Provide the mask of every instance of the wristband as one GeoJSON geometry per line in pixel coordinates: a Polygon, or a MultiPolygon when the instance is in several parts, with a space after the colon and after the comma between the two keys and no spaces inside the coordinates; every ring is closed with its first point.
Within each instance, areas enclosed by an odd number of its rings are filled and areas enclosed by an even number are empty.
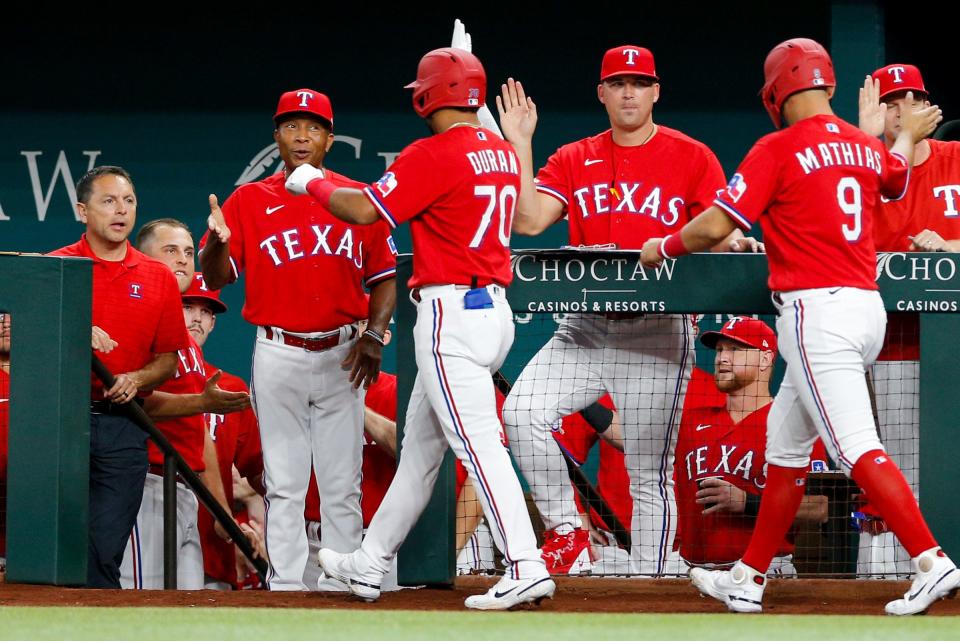
{"type": "Polygon", "coordinates": [[[364,331],[362,335],[371,337],[374,340],[381,346],[385,346],[385,340],[384,335],[381,334],[372,329],[369,328],[364,331]]]}
{"type": "Polygon", "coordinates": [[[613,417],[613,411],[596,402],[580,411],[580,413],[586,421],[598,434],[602,434],[609,428],[612,423],[613,417]]]}
{"type": "Polygon", "coordinates": [[[322,178],[315,178],[306,185],[307,192],[323,207],[329,211],[330,206],[330,200],[333,193],[337,188],[335,184],[322,178]]]}
{"type": "Polygon", "coordinates": [[[683,243],[680,232],[669,235],[663,238],[658,249],[660,256],[666,259],[675,258],[689,254],[689,252],[683,243]]]}
{"type": "Polygon", "coordinates": [[[756,494],[746,493],[745,503],[743,512],[744,516],[752,517],[756,517],[759,511],[761,500],[761,496],[756,494]]]}

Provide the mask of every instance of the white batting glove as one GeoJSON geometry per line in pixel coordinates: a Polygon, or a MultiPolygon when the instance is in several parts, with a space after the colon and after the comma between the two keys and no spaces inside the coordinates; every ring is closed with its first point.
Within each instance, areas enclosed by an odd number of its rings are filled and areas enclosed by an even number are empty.
{"type": "Polygon", "coordinates": [[[288,192],[295,195],[304,195],[308,194],[307,185],[314,180],[319,179],[324,179],[325,175],[324,171],[309,164],[305,164],[296,168],[287,178],[285,185],[288,192]]]}
{"type": "Polygon", "coordinates": [[[464,23],[460,20],[456,18],[451,44],[451,48],[455,48],[467,51],[468,52],[472,52],[472,41],[470,35],[466,32],[464,23]]]}
{"type": "MultiPolygon", "coordinates": [[[[464,23],[460,20],[456,18],[450,47],[472,52],[472,39],[469,33],[466,32],[464,23]]],[[[493,116],[489,108],[485,104],[480,107],[478,114],[481,126],[495,133],[502,139],[503,137],[496,120],[493,116]]]]}

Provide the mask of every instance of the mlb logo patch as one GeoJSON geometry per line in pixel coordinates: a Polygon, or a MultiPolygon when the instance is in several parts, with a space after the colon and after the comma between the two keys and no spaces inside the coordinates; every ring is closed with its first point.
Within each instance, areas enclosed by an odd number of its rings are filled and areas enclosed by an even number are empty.
{"type": "Polygon", "coordinates": [[[479,100],[480,92],[479,88],[470,88],[468,92],[468,105],[473,106],[479,106],[479,100]]]}
{"type": "Polygon", "coordinates": [[[732,200],[736,203],[743,195],[747,189],[747,185],[741,174],[737,173],[731,179],[727,187],[727,193],[732,200]]]}
{"type": "Polygon", "coordinates": [[[138,283],[131,283],[129,287],[129,297],[136,299],[143,299],[142,289],[142,285],[138,283]]]}
{"type": "Polygon", "coordinates": [[[840,133],[839,127],[834,123],[826,123],[825,127],[827,131],[831,133],[838,134],[840,133]]]}
{"type": "Polygon", "coordinates": [[[387,172],[374,184],[382,196],[385,197],[389,195],[397,186],[398,182],[394,173],[392,172],[387,172]]]}
{"type": "Polygon", "coordinates": [[[481,131],[477,131],[477,135],[478,139],[482,141],[486,141],[487,139],[485,132],[481,131]]]}
{"type": "Polygon", "coordinates": [[[392,236],[388,236],[387,240],[388,246],[390,250],[393,255],[397,255],[398,253],[395,243],[395,242],[392,236]]]}
{"type": "Polygon", "coordinates": [[[879,456],[874,459],[875,464],[879,465],[884,463],[888,460],[887,457],[883,456],[879,456]]]}
{"type": "Polygon", "coordinates": [[[825,84],[825,81],[822,76],[821,72],[819,68],[815,68],[813,76],[812,84],[816,86],[821,86],[825,84]]]}

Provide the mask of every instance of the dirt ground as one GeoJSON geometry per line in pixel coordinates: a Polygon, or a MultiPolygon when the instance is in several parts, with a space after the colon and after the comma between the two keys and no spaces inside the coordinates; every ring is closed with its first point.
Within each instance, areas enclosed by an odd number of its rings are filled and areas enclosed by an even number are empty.
{"type": "MultiPolygon", "coordinates": [[[[0,606],[33,606],[254,607],[293,608],[420,610],[461,610],[466,596],[484,591],[495,580],[487,577],[460,577],[452,589],[422,588],[384,594],[376,604],[368,604],[343,594],[287,593],[256,591],[230,592],[202,591],[139,591],[97,590],[0,583],[0,606]]],[[[555,599],[543,602],[540,611],[583,612],[707,613],[724,611],[723,606],[711,599],[702,598],[686,579],[563,578],[559,580],[555,599]]],[[[771,580],[764,598],[764,612],[780,614],[867,614],[882,615],[884,603],[905,592],[908,582],[805,579],[807,580],[771,580]]],[[[931,608],[930,615],[960,616],[960,599],[940,601],[931,608]]]]}

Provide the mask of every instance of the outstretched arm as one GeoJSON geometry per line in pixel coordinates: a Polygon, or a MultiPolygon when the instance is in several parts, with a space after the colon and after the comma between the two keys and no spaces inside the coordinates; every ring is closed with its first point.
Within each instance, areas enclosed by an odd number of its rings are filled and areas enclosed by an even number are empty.
{"type": "Polygon", "coordinates": [[[504,136],[513,146],[520,162],[521,170],[521,191],[518,197],[512,230],[523,235],[537,235],[545,230],[562,216],[563,206],[557,199],[536,190],[534,179],[532,139],[537,123],[537,110],[532,98],[526,96],[521,83],[511,78],[501,88],[501,95],[496,97],[496,101],[504,136]]]}

